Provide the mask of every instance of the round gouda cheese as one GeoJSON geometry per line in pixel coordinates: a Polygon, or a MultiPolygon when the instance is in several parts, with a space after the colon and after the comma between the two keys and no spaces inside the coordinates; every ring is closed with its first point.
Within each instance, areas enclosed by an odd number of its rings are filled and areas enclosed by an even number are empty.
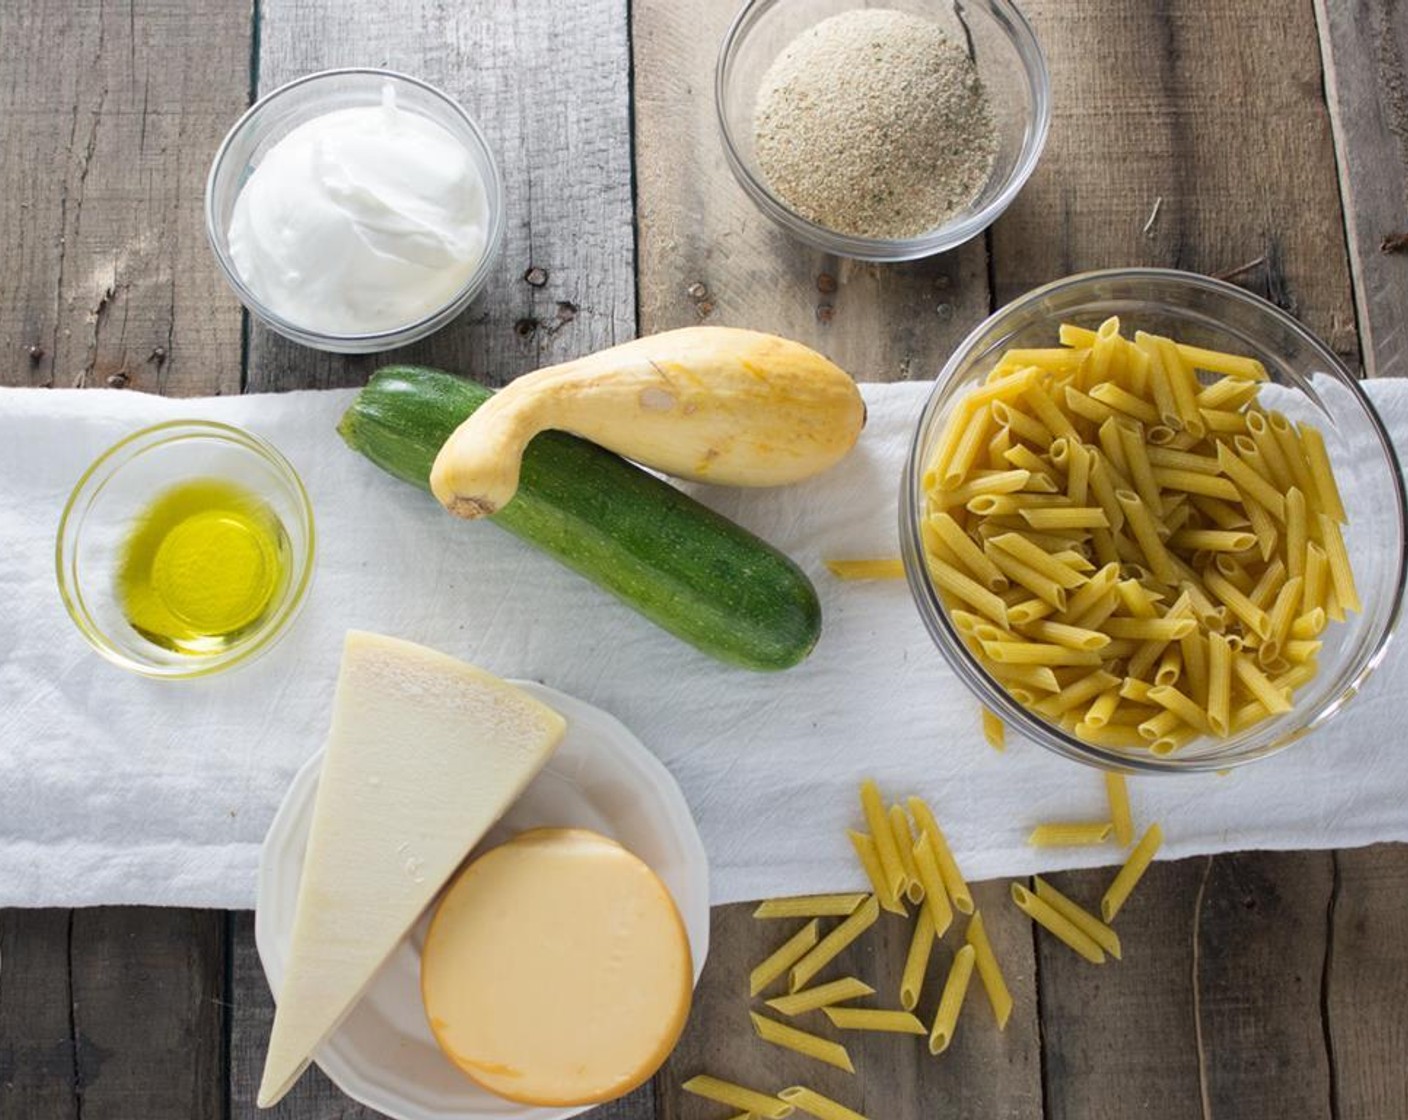
{"type": "Polygon", "coordinates": [[[588,830],[540,829],[526,832],[474,861],[454,880],[437,908],[423,948],[421,972],[422,994],[431,1028],[441,1048],[465,1074],[489,1091],[516,1102],[556,1106],[596,1103],[620,1096],[642,1083],[663,1063],[682,1031],[691,1000],[692,964],[687,934],[669,891],[645,863],[614,841],[588,830]]]}

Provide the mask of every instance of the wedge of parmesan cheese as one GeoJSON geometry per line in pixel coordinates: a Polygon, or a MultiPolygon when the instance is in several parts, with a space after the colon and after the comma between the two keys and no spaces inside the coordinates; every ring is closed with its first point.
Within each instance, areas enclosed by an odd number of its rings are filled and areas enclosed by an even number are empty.
{"type": "Polygon", "coordinates": [[[506,682],[454,658],[405,641],[352,630],[347,636],[299,891],[290,953],[280,992],[257,1104],[267,1108],[283,1097],[366,990],[378,970],[465,857],[544,765],[566,730],[562,716],[506,682]]]}

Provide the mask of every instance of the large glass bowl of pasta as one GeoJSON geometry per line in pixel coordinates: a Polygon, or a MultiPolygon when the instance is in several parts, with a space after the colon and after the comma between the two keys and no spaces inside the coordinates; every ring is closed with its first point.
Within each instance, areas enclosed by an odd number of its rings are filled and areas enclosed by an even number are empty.
{"type": "Polygon", "coordinates": [[[1395,451],[1375,410],[1343,363],[1320,341],[1279,308],[1228,283],[1168,269],[1127,269],[1082,274],[1039,288],[997,312],[967,337],[940,373],[910,445],[900,504],[901,542],[908,582],[929,633],[959,678],[1009,728],[1068,758],[1142,773],[1224,768],[1268,755],[1312,733],[1344,708],[1383,658],[1399,617],[1405,572],[1405,492],[1395,451]]]}

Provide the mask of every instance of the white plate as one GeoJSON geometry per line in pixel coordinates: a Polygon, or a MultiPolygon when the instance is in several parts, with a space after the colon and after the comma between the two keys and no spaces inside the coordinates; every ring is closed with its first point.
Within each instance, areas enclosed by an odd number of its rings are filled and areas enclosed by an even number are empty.
{"type": "MultiPolygon", "coordinates": [[[[671,774],[618,720],[590,705],[532,681],[514,683],[567,718],[567,733],[549,762],[476,850],[489,848],[524,830],[541,826],[585,827],[616,839],[650,865],[671,891],[689,934],[696,984],[707,954],[709,923],[708,871],[704,848],[686,803],[671,774]]],[[[546,1108],[513,1103],[492,1095],[469,1081],[439,1050],[425,1020],[419,987],[419,968],[428,912],[378,973],[369,990],[335,1034],[317,1051],[315,1062],[349,1096],[398,1120],[555,1120],[576,1115],[590,1107],[546,1108]]],[[[266,837],[261,856],[255,929],[258,951],[272,990],[278,991],[286,964],[298,890],[323,752],[319,750],[296,775],[266,837]]]]}

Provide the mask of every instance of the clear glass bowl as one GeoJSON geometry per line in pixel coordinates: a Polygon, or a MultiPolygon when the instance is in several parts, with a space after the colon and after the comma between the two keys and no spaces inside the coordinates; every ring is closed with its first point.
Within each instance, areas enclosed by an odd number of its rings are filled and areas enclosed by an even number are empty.
{"type": "Polygon", "coordinates": [[[1399,620],[1405,577],[1405,500],[1400,465],[1382,422],[1352,375],[1325,345],[1276,306],[1235,286],[1198,275],[1162,269],[1127,269],[1085,273],[1036,289],[995,313],[964,340],[940,373],[920,419],[907,459],[900,502],[900,536],[908,582],[923,620],[942,655],[976,697],[1020,734],[1066,757],[1105,767],[1145,773],[1222,769],[1269,755],[1322,726],[1349,702],[1382,659],[1399,620]],[[960,639],[930,579],[923,558],[920,525],[925,506],[921,479],[945,420],[966,390],[983,379],[1005,348],[1055,346],[1062,321],[1093,328],[1110,315],[1120,315],[1124,334],[1140,329],[1173,336],[1182,342],[1254,356],[1264,362],[1270,378],[1261,399],[1294,420],[1307,420],[1322,430],[1349,518],[1345,533],[1364,610],[1324,629],[1318,676],[1295,693],[1293,710],[1225,739],[1202,737],[1163,757],[1089,745],[1018,704],[971,654],[960,639]]]}
{"type": "Polygon", "coordinates": [[[315,539],[312,508],[302,483],[288,460],[268,442],[238,428],[212,421],[170,421],[134,432],[102,454],[79,480],[62,513],[56,548],[57,581],[63,602],[82,635],[99,654],[121,667],[151,677],[181,678],[209,675],[265,652],[282,636],[301,608],[313,574],[315,539]],[[138,519],[162,493],[183,481],[210,479],[232,482],[264,503],[280,522],[288,543],[289,571],[258,620],[219,651],[201,655],[172,651],[150,640],[131,625],[117,600],[116,580],[124,546],[138,519]]]}
{"type": "Polygon", "coordinates": [[[205,198],[205,229],[220,269],[243,305],[269,328],[305,346],[341,353],[371,353],[408,344],[439,330],[462,312],[483,288],[501,250],[506,223],[503,179],[487,140],[478,125],[456,101],[434,87],[409,76],[382,69],[350,68],[324,71],[297,79],[260,98],[233,126],[216,153],[207,182],[205,198]],[[308,329],[281,316],[253,293],[241,279],[229,251],[228,231],[235,202],[243,185],[265,154],[295,127],[333,110],[380,105],[386,84],[393,86],[398,107],[423,116],[444,128],[465,145],[483,182],[489,215],[489,227],[482,259],[461,289],[448,302],[415,321],[391,329],[353,334],[330,334],[308,329]]]}
{"type": "Polygon", "coordinates": [[[869,261],[894,262],[917,259],[953,249],[977,235],[1003,213],[1032,173],[1046,140],[1051,114],[1050,81],[1043,53],[1028,22],[1009,0],[885,0],[882,6],[935,21],[957,39],[965,39],[987,93],[1000,143],[988,180],[972,201],[943,224],[914,238],[874,239],[838,232],[804,218],[772,192],[758,166],[754,146],[754,107],[762,80],[777,55],[801,33],[825,19],[852,9],[875,6],[859,0],[749,0],[736,16],[723,41],[715,70],[715,103],[727,162],[741,186],[762,212],[789,233],[826,252],[869,261]]]}

